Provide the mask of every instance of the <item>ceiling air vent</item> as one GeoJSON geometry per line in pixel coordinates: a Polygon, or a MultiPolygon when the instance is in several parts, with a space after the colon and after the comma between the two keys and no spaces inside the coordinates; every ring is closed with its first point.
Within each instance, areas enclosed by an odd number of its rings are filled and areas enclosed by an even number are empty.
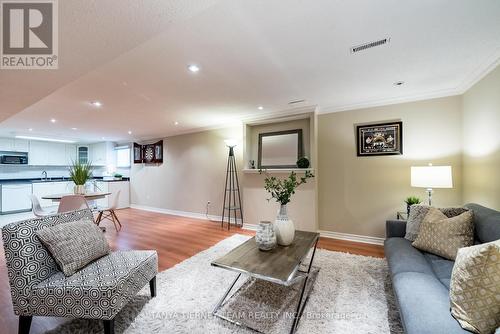
{"type": "Polygon", "coordinates": [[[294,100],[287,103],[290,105],[296,104],[298,103],[305,102],[305,99],[302,99],[298,100],[294,100]]]}
{"type": "Polygon", "coordinates": [[[371,48],[389,43],[390,42],[390,38],[386,38],[380,40],[367,43],[356,46],[349,48],[351,49],[351,53],[355,53],[371,48]]]}

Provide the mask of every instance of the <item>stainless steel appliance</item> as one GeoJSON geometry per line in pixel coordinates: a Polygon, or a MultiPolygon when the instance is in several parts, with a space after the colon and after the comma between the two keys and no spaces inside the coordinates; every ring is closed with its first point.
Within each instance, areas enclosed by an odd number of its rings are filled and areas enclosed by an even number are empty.
{"type": "Polygon", "coordinates": [[[0,152],[0,164],[19,165],[27,165],[28,163],[28,153],[22,152],[0,152]]]}
{"type": "Polygon", "coordinates": [[[0,213],[4,214],[17,212],[30,211],[32,207],[30,197],[32,193],[32,183],[5,183],[0,185],[1,190],[0,193],[1,200],[0,201],[0,213]]]}

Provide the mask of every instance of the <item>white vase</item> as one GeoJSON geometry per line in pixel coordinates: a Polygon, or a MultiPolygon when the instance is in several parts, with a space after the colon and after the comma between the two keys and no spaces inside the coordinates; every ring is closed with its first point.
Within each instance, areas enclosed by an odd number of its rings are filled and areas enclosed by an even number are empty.
{"type": "Polygon", "coordinates": [[[282,246],[288,246],[293,242],[295,234],[295,230],[294,226],[293,221],[288,218],[287,213],[287,205],[281,205],[279,212],[274,225],[277,241],[278,244],[282,246]]]}
{"type": "Polygon", "coordinates": [[[83,194],[81,195],[85,194],[85,185],[75,185],[74,188],[74,193],[77,194],[83,194]]]}

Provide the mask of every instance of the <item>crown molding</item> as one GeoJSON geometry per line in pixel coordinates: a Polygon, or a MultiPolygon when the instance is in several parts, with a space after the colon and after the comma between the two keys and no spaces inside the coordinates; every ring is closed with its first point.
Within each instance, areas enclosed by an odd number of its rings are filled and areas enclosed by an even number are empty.
{"type": "Polygon", "coordinates": [[[427,93],[411,95],[402,97],[389,98],[376,100],[371,100],[364,102],[352,104],[337,106],[332,106],[320,108],[318,110],[318,114],[325,114],[353,110],[361,109],[391,105],[432,99],[452,96],[461,95],[461,92],[457,89],[446,89],[448,90],[432,91],[427,93]]]}
{"type": "Polygon", "coordinates": [[[430,91],[425,93],[399,97],[375,100],[371,100],[359,103],[336,106],[320,107],[317,112],[320,114],[325,114],[344,111],[368,108],[389,105],[427,100],[453,96],[462,95],[466,92],[478,82],[486,76],[498,66],[500,65],[500,48],[499,48],[494,52],[480,65],[468,75],[466,77],[461,84],[454,88],[434,91],[430,91]]]}
{"type": "Polygon", "coordinates": [[[485,77],[498,66],[500,65],[500,48],[499,48],[484,60],[485,61],[469,74],[463,82],[457,87],[457,91],[459,91],[461,95],[466,92],[471,88],[478,82],[485,77]]]}

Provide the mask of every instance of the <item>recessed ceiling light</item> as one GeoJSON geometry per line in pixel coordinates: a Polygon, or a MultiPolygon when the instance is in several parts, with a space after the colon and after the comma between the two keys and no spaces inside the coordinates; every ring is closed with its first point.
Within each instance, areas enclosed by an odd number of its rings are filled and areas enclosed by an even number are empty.
{"type": "Polygon", "coordinates": [[[102,105],[103,104],[99,101],[93,101],[89,102],[95,107],[101,107],[102,105]]]}
{"type": "Polygon", "coordinates": [[[34,130],[31,128],[29,128],[28,131],[30,131],[30,132],[34,130]]]}
{"type": "Polygon", "coordinates": [[[404,84],[406,82],[402,81],[398,81],[393,84],[396,86],[400,86],[404,84]]]}
{"type": "Polygon", "coordinates": [[[50,121],[53,123],[57,122],[56,121],[56,119],[51,119],[50,121]]]}
{"type": "Polygon", "coordinates": [[[130,136],[132,133],[132,131],[129,130],[128,133],[130,136]]]}
{"type": "Polygon", "coordinates": [[[189,64],[191,65],[187,65],[189,66],[187,67],[190,72],[195,73],[200,71],[200,67],[198,65],[194,64],[189,64]]]}
{"type": "Polygon", "coordinates": [[[177,126],[178,124],[179,126],[179,122],[175,121],[174,124],[175,125],[177,126]]]}
{"type": "Polygon", "coordinates": [[[71,130],[78,130],[76,129],[78,128],[75,127],[71,128],[71,130]]]}
{"type": "Polygon", "coordinates": [[[262,110],[265,108],[262,106],[258,106],[257,110],[258,108],[258,110],[262,110]]]}
{"type": "Polygon", "coordinates": [[[105,140],[105,137],[101,137],[102,140],[105,140]]]}

